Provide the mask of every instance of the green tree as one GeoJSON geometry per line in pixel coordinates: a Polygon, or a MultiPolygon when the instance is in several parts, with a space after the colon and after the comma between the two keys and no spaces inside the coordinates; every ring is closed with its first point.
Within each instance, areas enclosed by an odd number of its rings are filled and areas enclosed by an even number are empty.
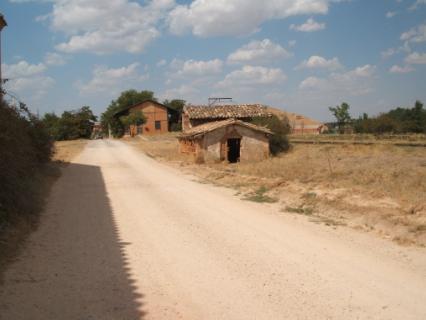
{"type": "Polygon", "coordinates": [[[63,112],[60,118],[53,113],[48,113],[43,116],[42,122],[53,139],[60,140],[89,139],[92,131],[94,122],[96,121],[96,117],[93,113],[89,106],[85,106],[79,109],[63,112]]]}
{"type": "Polygon", "coordinates": [[[54,140],[58,140],[59,138],[60,124],[60,117],[59,117],[53,112],[51,113],[45,113],[41,121],[44,125],[46,128],[49,134],[54,140]]]}
{"type": "Polygon", "coordinates": [[[170,130],[173,131],[180,131],[182,128],[181,117],[183,109],[186,103],[186,101],[185,100],[177,99],[173,99],[171,100],[164,100],[163,104],[167,106],[172,110],[173,110],[170,114],[169,125],[170,123],[170,130]]]}
{"type": "Polygon", "coordinates": [[[386,113],[382,113],[371,121],[370,132],[373,133],[379,134],[388,133],[395,133],[399,131],[399,126],[398,122],[387,114],[386,113]]]}
{"type": "Polygon", "coordinates": [[[79,138],[89,139],[91,135],[93,127],[94,122],[98,119],[97,118],[93,113],[89,106],[83,106],[82,108],[77,110],[74,114],[76,118],[76,122],[78,126],[78,134],[79,138]]]}
{"type": "Polygon", "coordinates": [[[339,106],[333,107],[329,107],[329,109],[332,113],[336,119],[339,130],[340,133],[344,133],[344,130],[347,125],[351,122],[351,117],[349,113],[349,111],[350,105],[344,102],[339,106]]]}
{"type": "Polygon", "coordinates": [[[408,108],[398,107],[386,113],[382,113],[375,117],[369,118],[365,116],[355,120],[354,125],[356,132],[361,133],[372,133],[376,134],[389,133],[426,133],[426,112],[421,101],[416,101],[414,108],[408,108]]]}
{"type": "Polygon", "coordinates": [[[288,119],[286,117],[281,119],[275,115],[268,117],[264,117],[254,118],[251,123],[261,126],[263,126],[269,129],[274,133],[270,136],[269,141],[270,151],[272,155],[277,155],[288,150],[290,146],[287,136],[290,131],[290,127],[288,119]]]}
{"type": "Polygon", "coordinates": [[[101,125],[104,133],[109,134],[109,129],[114,137],[121,137],[124,133],[124,126],[122,122],[115,115],[116,113],[125,109],[133,105],[140,103],[144,101],[149,100],[157,101],[152,91],[142,90],[144,91],[139,91],[133,89],[122,92],[117,99],[112,101],[106,110],[101,116],[101,125]]]}
{"type": "Polygon", "coordinates": [[[130,135],[132,136],[136,135],[136,132],[132,131],[136,129],[136,126],[140,126],[146,122],[146,118],[143,113],[143,112],[139,110],[131,112],[126,116],[119,117],[121,122],[125,127],[130,128],[130,135]]]}

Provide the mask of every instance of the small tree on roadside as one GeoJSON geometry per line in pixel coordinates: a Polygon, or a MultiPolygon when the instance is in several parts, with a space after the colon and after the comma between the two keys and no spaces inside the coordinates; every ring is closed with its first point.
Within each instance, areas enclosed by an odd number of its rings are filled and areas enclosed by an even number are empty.
{"type": "Polygon", "coordinates": [[[146,118],[144,114],[140,111],[136,111],[131,112],[126,116],[119,117],[122,124],[126,127],[130,129],[130,134],[132,137],[136,135],[135,131],[137,126],[139,126],[145,123],[146,122],[146,118]]]}
{"type": "Polygon", "coordinates": [[[339,106],[333,107],[329,107],[329,109],[332,113],[336,119],[339,130],[340,133],[344,133],[344,130],[347,125],[351,122],[351,117],[349,113],[349,111],[350,105],[345,102],[344,102],[339,106]]]}

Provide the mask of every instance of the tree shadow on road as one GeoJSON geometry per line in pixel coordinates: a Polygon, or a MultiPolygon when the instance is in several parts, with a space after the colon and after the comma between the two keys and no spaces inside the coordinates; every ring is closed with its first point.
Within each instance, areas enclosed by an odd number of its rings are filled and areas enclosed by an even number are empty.
{"type": "Polygon", "coordinates": [[[94,320],[121,319],[126,320],[143,319],[146,313],[143,309],[142,296],[139,292],[132,278],[125,247],[132,244],[122,241],[109,200],[100,167],[77,164],[70,164],[64,168],[61,178],[55,183],[40,221],[39,229],[31,235],[15,262],[10,265],[4,276],[4,281],[0,289],[0,319],[44,319],[61,319],[94,320]]]}

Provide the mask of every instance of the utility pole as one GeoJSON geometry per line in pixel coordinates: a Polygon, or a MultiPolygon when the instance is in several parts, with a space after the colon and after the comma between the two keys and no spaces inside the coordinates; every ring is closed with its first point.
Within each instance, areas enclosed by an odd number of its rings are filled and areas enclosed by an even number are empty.
{"type": "Polygon", "coordinates": [[[7,26],[7,23],[3,15],[0,12],[0,103],[3,99],[3,93],[4,95],[3,88],[3,83],[4,81],[2,77],[1,67],[2,63],[1,54],[1,32],[4,27],[7,26]]]}

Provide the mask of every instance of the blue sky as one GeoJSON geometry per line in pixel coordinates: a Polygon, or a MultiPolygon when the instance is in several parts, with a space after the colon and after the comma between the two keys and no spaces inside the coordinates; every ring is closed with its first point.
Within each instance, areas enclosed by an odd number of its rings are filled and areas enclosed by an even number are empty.
{"type": "Polygon", "coordinates": [[[99,115],[122,90],[133,88],[139,90],[152,90],[160,100],[178,98],[194,104],[206,104],[209,96],[229,96],[239,103],[261,103],[324,120],[332,119],[328,107],[347,101],[351,106],[351,115],[356,117],[364,112],[373,115],[398,106],[412,106],[417,98],[426,102],[426,0],[281,0],[269,1],[247,0],[203,0],[185,1],[163,0],[141,1],[117,0],[2,0],[0,9],[9,24],[2,32],[2,64],[3,76],[10,79],[5,88],[27,104],[33,111],[41,113],[54,111],[59,114],[63,111],[88,105],[99,115]]]}

